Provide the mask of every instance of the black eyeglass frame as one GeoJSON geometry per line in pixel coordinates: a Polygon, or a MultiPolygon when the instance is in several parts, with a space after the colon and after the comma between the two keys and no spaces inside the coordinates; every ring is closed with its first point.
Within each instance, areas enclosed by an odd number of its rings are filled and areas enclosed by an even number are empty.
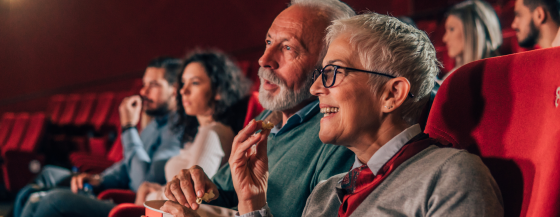
{"type": "MultiPolygon", "coordinates": [[[[326,83],[326,78],[324,75],[322,78],[322,82],[325,88],[329,88],[333,86],[335,84],[336,80],[337,70],[340,69],[344,69],[350,71],[355,71],[362,72],[379,75],[384,76],[391,78],[395,78],[397,77],[388,74],[370,71],[357,69],[353,68],[345,67],[329,64],[324,67],[321,70],[315,69],[313,73],[313,81],[316,81],[319,76],[322,75],[325,69],[330,66],[334,67],[334,72],[332,84],[328,85],[326,83]]],[[[413,98],[414,96],[413,94],[409,92],[407,97],[413,98]]]]}

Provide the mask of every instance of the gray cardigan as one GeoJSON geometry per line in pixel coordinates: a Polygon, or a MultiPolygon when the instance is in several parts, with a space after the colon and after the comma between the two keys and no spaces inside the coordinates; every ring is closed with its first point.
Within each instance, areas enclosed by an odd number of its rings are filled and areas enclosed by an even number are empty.
{"type": "MultiPolygon", "coordinates": [[[[442,148],[432,145],[403,163],[388,176],[358,207],[350,216],[493,216],[504,216],[503,203],[501,193],[495,181],[488,170],[479,157],[462,150],[450,148],[442,148]]],[[[342,196],[339,183],[346,173],[331,177],[318,185],[309,197],[302,216],[337,216],[342,196]]],[[[263,209],[243,216],[271,216],[267,206],[263,209]]]]}

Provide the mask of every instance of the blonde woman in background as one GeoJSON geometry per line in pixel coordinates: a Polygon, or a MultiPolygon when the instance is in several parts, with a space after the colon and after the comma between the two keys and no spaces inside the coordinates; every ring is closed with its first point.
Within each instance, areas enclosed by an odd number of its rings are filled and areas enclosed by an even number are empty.
{"type": "Polygon", "coordinates": [[[450,57],[455,59],[455,67],[441,79],[435,79],[440,85],[448,76],[458,68],[470,62],[499,55],[498,49],[502,42],[502,36],[500,24],[496,13],[490,4],[484,1],[475,0],[473,1],[467,1],[456,5],[448,12],[445,24],[446,31],[443,37],[443,41],[446,45],[450,57]]]}

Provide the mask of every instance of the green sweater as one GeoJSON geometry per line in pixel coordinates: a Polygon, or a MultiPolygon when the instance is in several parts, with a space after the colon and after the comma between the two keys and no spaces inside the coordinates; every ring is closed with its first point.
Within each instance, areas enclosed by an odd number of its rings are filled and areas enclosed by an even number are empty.
{"type": "MultiPolygon", "coordinates": [[[[323,144],[318,137],[320,126],[320,119],[324,116],[317,111],[316,114],[308,114],[312,117],[290,130],[279,135],[269,135],[268,140],[269,176],[267,196],[267,201],[270,208],[278,213],[272,213],[276,217],[284,217],[301,216],[308,197],[318,183],[340,173],[348,172],[355,160],[353,153],[345,147],[323,144]]],[[[239,203],[233,186],[229,164],[225,164],[213,178],[213,182],[218,186],[220,197],[216,200],[209,204],[230,208],[236,207],[239,203]]],[[[261,118],[266,111],[258,115],[257,120],[261,118]]]]}

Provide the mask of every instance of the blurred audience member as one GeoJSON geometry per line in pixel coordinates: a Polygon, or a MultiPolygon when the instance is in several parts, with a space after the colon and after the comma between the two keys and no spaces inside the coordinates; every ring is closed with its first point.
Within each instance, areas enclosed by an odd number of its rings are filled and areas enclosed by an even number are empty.
{"type": "MultiPolygon", "coordinates": [[[[414,121],[424,106],[432,88],[434,76],[439,72],[435,49],[426,34],[389,16],[369,13],[335,21],[328,29],[326,40],[330,47],[323,62],[324,69],[316,71],[311,93],[319,97],[324,116],[321,121],[319,136],[322,142],[347,147],[357,154],[351,172],[336,175],[321,183],[315,188],[306,203],[303,216],[488,216],[503,216],[504,210],[500,191],[490,172],[479,157],[462,150],[438,147],[437,141],[429,138],[414,121]]],[[[239,213],[244,217],[272,217],[271,211],[277,213],[286,210],[274,210],[266,204],[267,174],[267,137],[256,139],[249,136],[261,127],[252,122],[234,139],[243,143],[234,143],[230,160],[233,182],[239,198],[239,213]],[[248,150],[257,142],[256,153],[248,150]]]]}
{"type": "MultiPolygon", "coordinates": [[[[177,124],[185,127],[183,142],[185,142],[184,147],[177,156],[170,158],[165,167],[166,180],[169,181],[183,169],[187,169],[197,165],[211,178],[218,171],[219,167],[228,161],[234,136],[241,129],[232,129],[232,120],[243,122],[245,115],[231,112],[234,105],[247,96],[250,88],[250,83],[243,75],[240,70],[225,54],[214,51],[198,51],[188,56],[183,66],[184,70],[179,79],[178,110],[182,115],[177,124]]],[[[146,200],[168,200],[163,193],[164,187],[158,183],[144,182],[137,191],[136,204],[142,206],[146,200]]]]}
{"type": "MultiPolygon", "coordinates": [[[[261,81],[259,100],[266,110],[256,119],[271,119],[275,125],[268,137],[269,146],[268,153],[269,174],[267,194],[269,206],[279,212],[273,214],[278,217],[300,216],[310,193],[319,182],[347,170],[352,165],[354,158],[353,153],[344,147],[322,143],[318,137],[320,120],[323,116],[320,112],[319,102],[309,91],[312,81],[311,75],[320,65],[326,51],[326,45],[323,40],[326,28],[333,20],[352,16],[356,13],[347,5],[337,0],[293,0],[291,5],[276,17],[265,36],[265,50],[259,61],[260,66],[259,75],[261,81]]],[[[162,207],[169,211],[182,209],[186,210],[199,209],[196,198],[211,190],[216,195],[209,204],[228,208],[237,207],[239,203],[232,181],[232,168],[227,164],[210,180],[203,170],[197,167],[182,171],[167,184],[165,194],[170,200],[179,202],[172,207],[162,207]]],[[[266,135],[262,133],[252,137],[259,138],[266,135]]]]}
{"type": "Polygon", "coordinates": [[[520,46],[527,48],[547,48],[552,46],[552,43],[559,30],[560,24],[560,0],[516,0],[515,5],[515,17],[511,26],[516,32],[517,38],[520,46]]]}
{"type": "Polygon", "coordinates": [[[97,216],[106,215],[114,205],[112,203],[99,201],[94,198],[92,190],[99,191],[106,189],[129,189],[136,191],[144,181],[165,184],[164,167],[168,159],[178,154],[181,147],[180,139],[183,129],[173,129],[173,124],[178,118],[176,111],[177,104],[176,97],[177,90],[176,86],[177,78],[182,66],[181,60],[173,58],[162,57],[152,60],[146,69],[143,79],[144,86],[140,91],[140,95],[131,96],[124,99],[119,108],[120,118],[122,130],[123,160],[113,165],[100,174],[72,174],[69,170],[53,166],[46,167],[36,179],[33,184],[28,186],[18,193],[15,206],[14,216],[58,216],[62,210],[70,215],[79,216],[97,216]],[[136,128],[143,110],[154,119],[139,134],[136,128]],[[66,209],[56,209],[62,205],[66,209]],[[88,185],[94,189],[83,188],[88,185]],[[56,187],[67,187],[50,190],[56,187]],[[70,184],[71,191],[67,188],[70,184]]]}
{"type": "Polygon", "coordinates": [[[439,80],[436,81],[440,84],[454,71],[461,66],[470,62],[499,55],[498,48],[502,43],[502,35],[499,21],[497,16],[491,5],[483,1],[475,0],[460,3],[453,7],[448,13],[445,24],[446,31],[443,37],[443,41],[446,45],[450,57],[455,59],[455,68],[451,70],[439,80]]]}

